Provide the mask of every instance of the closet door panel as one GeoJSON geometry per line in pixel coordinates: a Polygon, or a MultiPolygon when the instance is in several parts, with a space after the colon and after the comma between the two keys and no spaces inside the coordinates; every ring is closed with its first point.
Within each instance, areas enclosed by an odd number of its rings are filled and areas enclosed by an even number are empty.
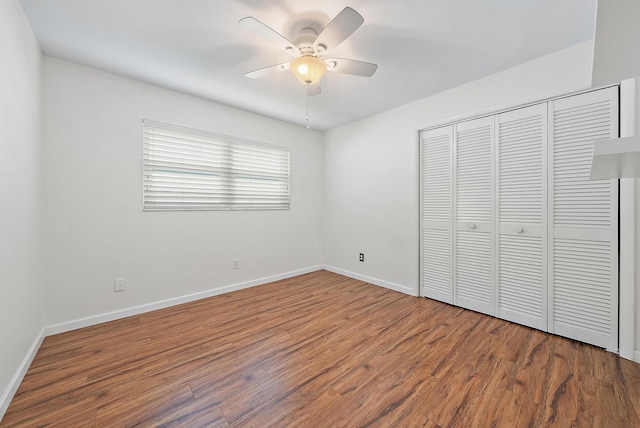
{"type": "Polygon", "coordinates": [[[457,218],[458,222],[466,222],[478,224],[490,224],[493,218],[492,191],[493,184],[492,169],[493,141],[493,119],[489,117],[460,123],[456,125],[456,184],[457,218]]]}
{"type": "Polygon", "coordinates": [[[480,312],[493,314],[493,289],[492,274],[494,261],[491,253],[492,237],[490,233],[485,232],[458,230],[457,234],[456,259],[457,272],[456,303],[460,306],[480,312]]]}
{"type": "Polygon", "coordinates": [[[498,260],[497,285],[498,317],[543,330],[547,329],[546,228],[547,209],[546,198],[546,172],[547,120],[546,103],[503,113],[497,116],[497,151],[496,162],[497,176],[498,260]]]}
{"type": "Polygon", "coordinates": [[[501,234],[499,238],[500,263],[499,268],[499,316],[504,319],[540,329],[545,329],[545,319],[543,293],[547,294],[541,284],[544,270],[543,255],[544,249],[541,236],[525,236],[501,234]]]}
{"type": "Polygon", "coordinates": [[[423,296],[449,303],[453,303],[453,197],[453,164],[453,126],[448,126],[421,132],[421,213],[421,292],[423,296]]]}
{"type": "Polygon", "coordinates": [[[550,251],[550,330],[555,333],[613,350],[617,350],[618,322],[618,252],[618,180],[589,180],[593,144],[594,140],[613,138],[618,136],[617,88],[609,88],[551,102],[549,118],[551,125],[550,130],[553,143],[549,155],[549,163],[552,169],[550,208],[553,226],[549,229],[550,251]]]}
{"type": "Polygon", "coordinates": [[[456,250],[455,257],[455,303],[460,306],[488,314],[494,315],[494,251],[493,198],[494,194],[493,181],[493,157],[494,121],[492,117],[488,117],[455,124],[455,173],[456,181],[455,192],[456,230],[454,246],[456,250]]]}
{"type": "Polygon", "coordinates": [[[611,262],[612,257],[610,243],[606,241],[581,239],[568,239],[555,237],[553,250],[555,255],[553,275],[554,279],[553,301],[554,333],[612,349],[616,348],[611,321],[613,307],[618,307],[612,300],[611,279],[612,275],[611,262]]]}

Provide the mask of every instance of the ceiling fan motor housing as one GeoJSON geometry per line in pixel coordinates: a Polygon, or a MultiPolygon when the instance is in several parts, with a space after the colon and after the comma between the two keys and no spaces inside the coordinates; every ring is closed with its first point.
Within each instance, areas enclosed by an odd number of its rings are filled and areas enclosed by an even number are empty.
{"type": "MultiPolygon", "coordinates": [[[[315,48],[313,43],[316,41],[318,33],[315,29],[308,27],[304,27],[300,32],[296,40],[296,46],[301,56],[310,54],[319,57],[326,52],[326,46],[322,44],[318,44],[315,48]]],[[[295,50],[291,49],[289,52],[295,55],[295,50]]]]}

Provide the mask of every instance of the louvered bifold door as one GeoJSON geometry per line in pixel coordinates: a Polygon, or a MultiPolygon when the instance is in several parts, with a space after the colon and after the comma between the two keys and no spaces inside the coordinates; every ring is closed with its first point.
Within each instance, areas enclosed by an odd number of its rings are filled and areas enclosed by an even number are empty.
{"type": "Polygon", "coordinates": [[[453,303],[453,294],[452,290],[453,282],[453,233],[452,226],[453,222],[452,177],[452,126],[424,131],[420,132],[421,172],[421,291],[423,296],[449,303],[453,303]]]}
{"type": "Polygon", "coordinates": [[[504,113],[497,116],[496,132],[497,144],[496,167],[498,179],[497,188],[497,214],[498,220],[497,317],[543,330],[547,329],[546,226],[546,182],[547,120],[546,103],[504,113]]]}
{"type": "Polygon", "coordinates": [[[455,304],[469,309],[494,315],[494,302],[493,199],[493,131],[494,117],[487,117],[460,123],[455,126],[454,160],[456,183],[455,192],[456,230],[454,238],[455,257],[454,298],[455,304]]]}
{"type": "Polygon", "coordinates": [[[609,88],[549,102],[549,121],[550,135],[549,164],[552,169],[549,186],[551,223],[549,229],[550,332],[614,350],[618,348],[618,180],[589,180],[592,153],[594,140],[618,137],[618,100],[617,88],[609,88]]]}

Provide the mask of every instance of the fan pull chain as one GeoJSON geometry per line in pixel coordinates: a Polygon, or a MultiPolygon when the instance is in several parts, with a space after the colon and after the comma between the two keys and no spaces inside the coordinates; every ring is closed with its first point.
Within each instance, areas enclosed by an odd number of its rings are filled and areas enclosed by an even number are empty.
{"type": "Polygon", "coordinates": [[[306,108],[306,130],[310,130],[311,129],[309,119],[309,85],[307,85],[307,89],[306,108]]]}

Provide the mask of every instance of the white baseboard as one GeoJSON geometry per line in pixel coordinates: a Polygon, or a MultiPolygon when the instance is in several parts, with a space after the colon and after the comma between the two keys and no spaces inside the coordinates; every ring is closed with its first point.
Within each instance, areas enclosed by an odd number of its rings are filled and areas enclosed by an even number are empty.
{"type": "Polygon", "coordinates": [[[5,390],[0,397],[0,421],[1,421],[22,381],[26,373],[37,353],[45,337],[45,333],[43,329],[37,337],[36,337],[28,351],[5,390]]]}
{"type": "Polygon", "coordinates": [[[419,296],[419,290],[406,286],[397,284],[390,282],[359,274],[353,272],[331,266],[325,265],[322,268],[329,271],[366,282],[396,291],[413,296],[419,296]]]}
{"type": "Polygon", "coordinates": [[[640,351],[638,350],[636,350],[634,354],[635,354],[634,356],[634,360],[636,363],[640,363],[640,351]]]}
{"type": "Polygon", "coordinates": [[[73,330],[144,313],[214,296],[233,291],[239,290],[312,272],[323,269],[322,265],[310,267],[245,282],[228,285],[205,291],[151,303],[97,315],[74,320],[62,323],[51,325],[45,328],[45,336],[48,336],[73,330]]]}

